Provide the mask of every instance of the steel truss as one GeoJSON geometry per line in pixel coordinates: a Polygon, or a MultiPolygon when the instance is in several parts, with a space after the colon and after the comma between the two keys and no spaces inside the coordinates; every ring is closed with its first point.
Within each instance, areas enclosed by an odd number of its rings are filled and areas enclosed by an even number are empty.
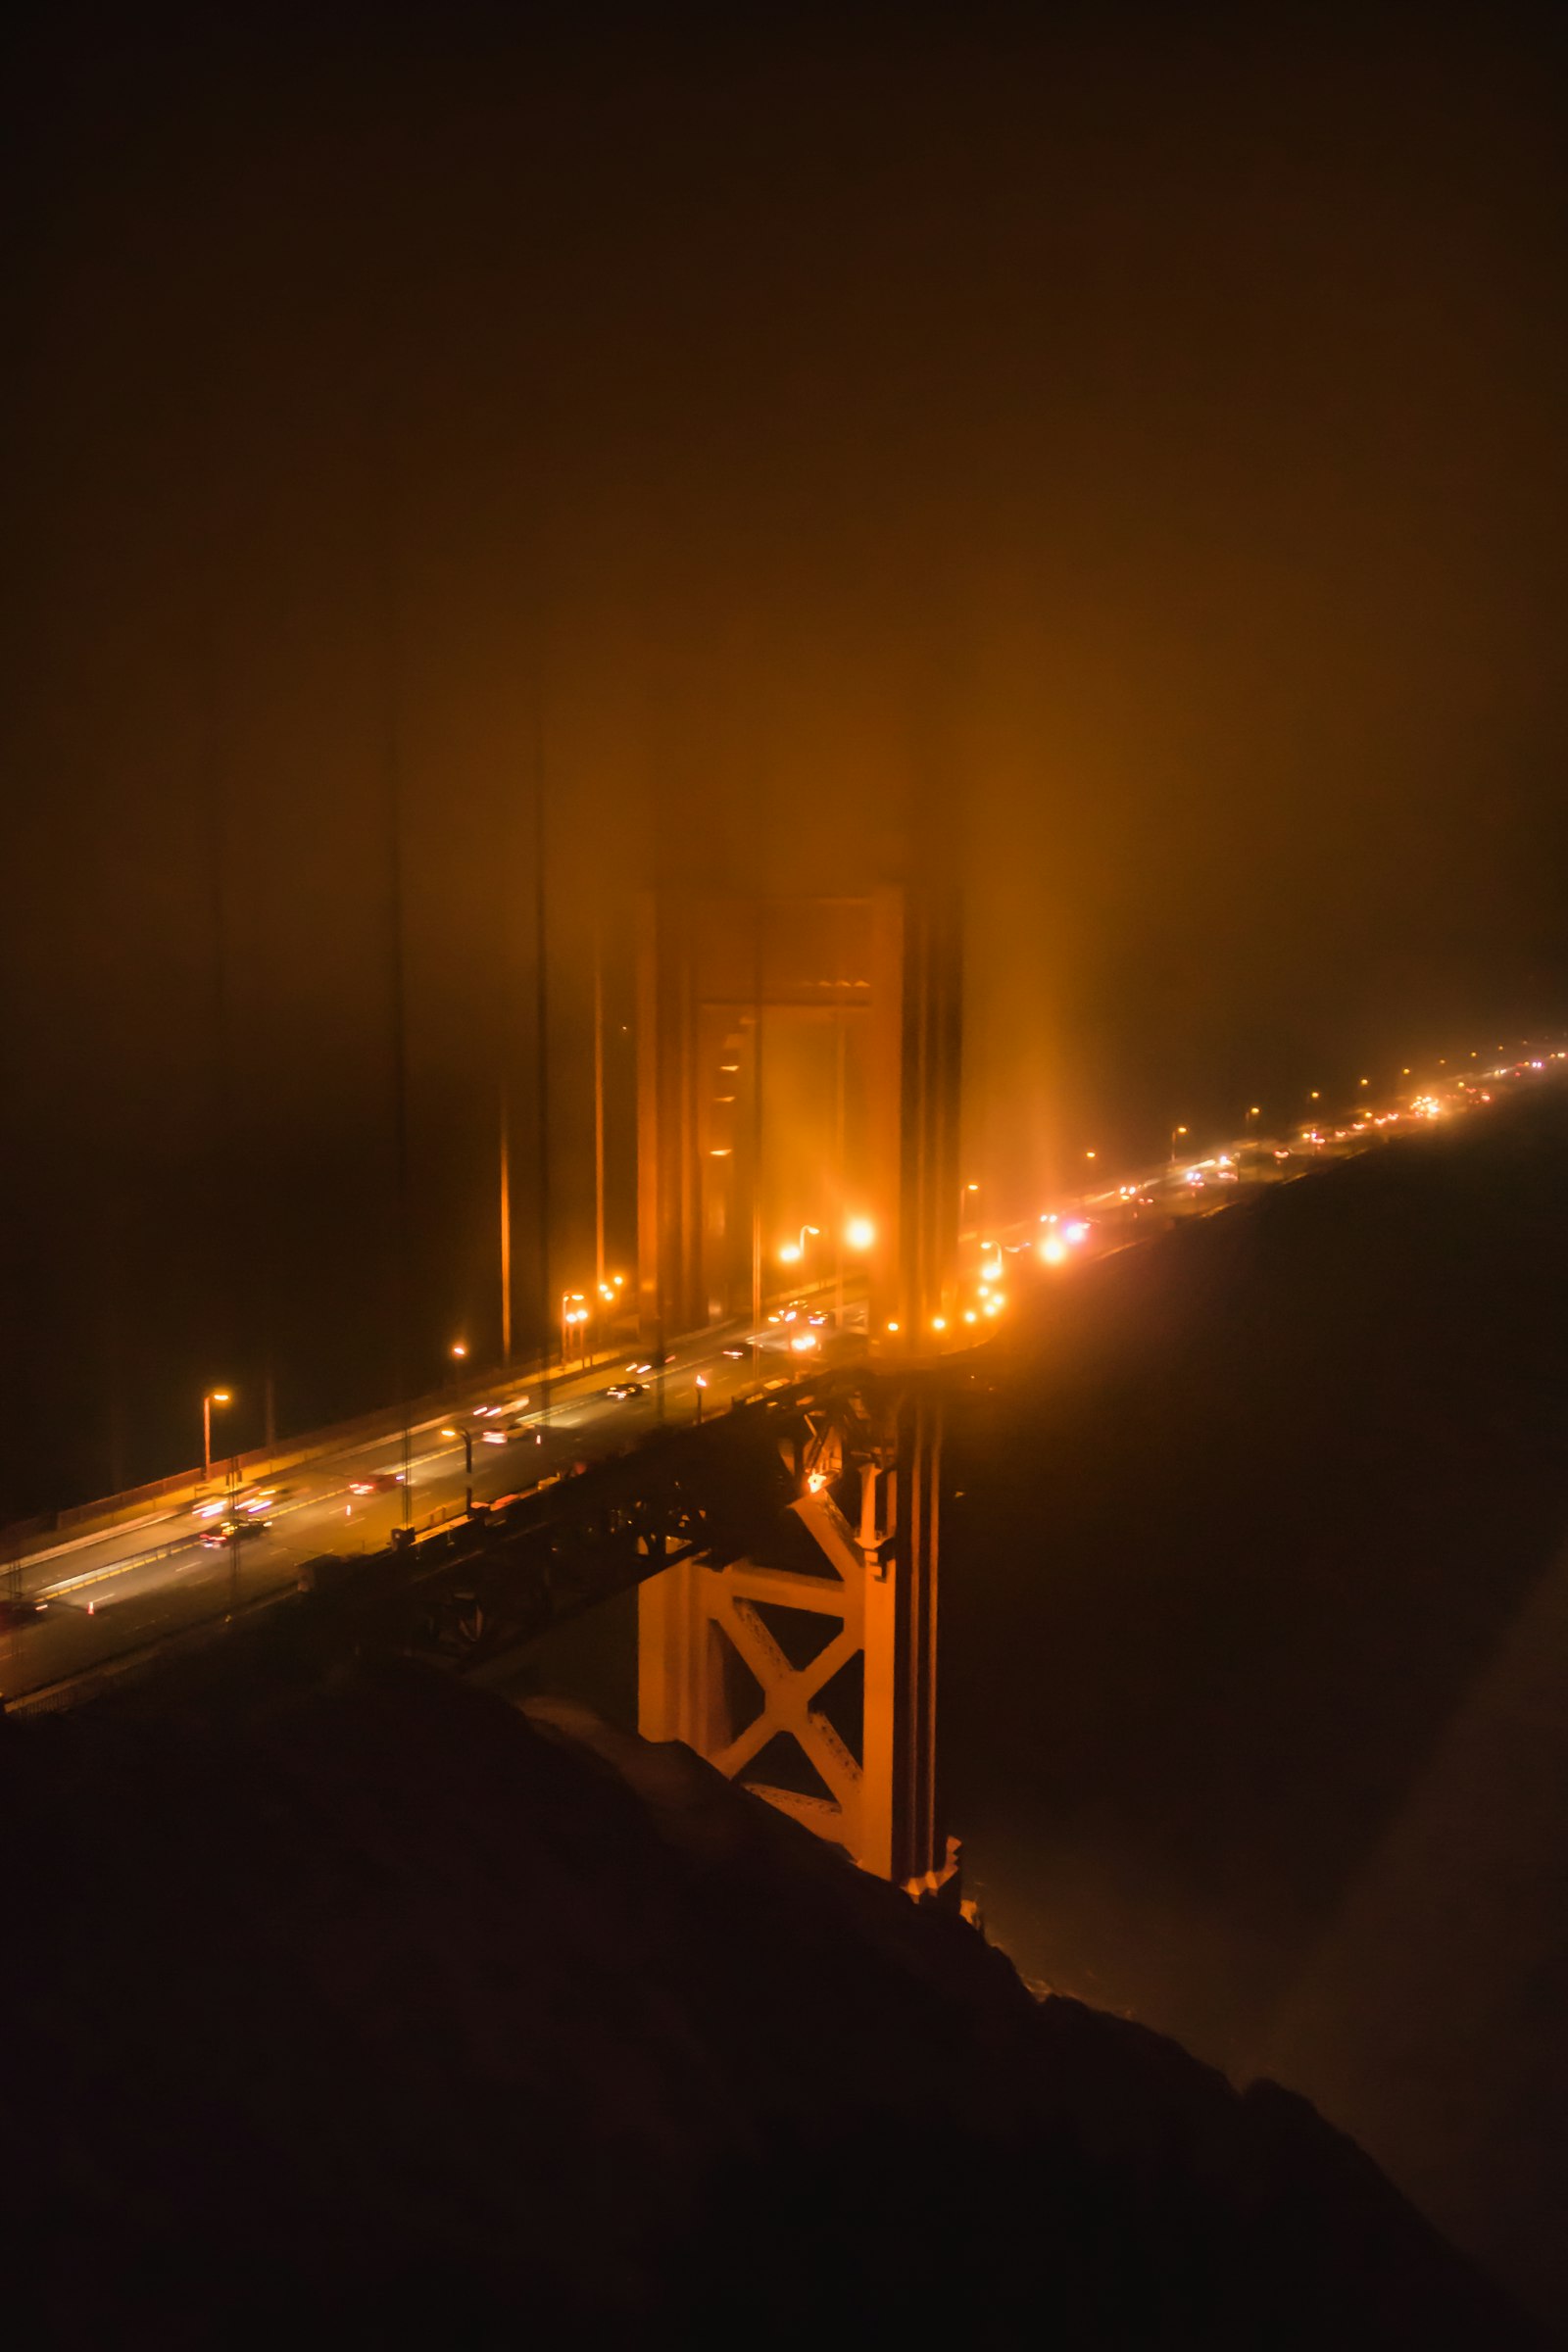
{"type": "Polygon", "coordinates": [[[803,1402],[787,1453],[793,1491],[784,1507],[796,1541],[767,1540],[740,1554],[697,1547],[640,1588],[639,1718],[644,1738],[682,1740],[721,1771],[844,1850],[860,1866],[925,1896],[957,1896],[957,1847],[942,1834],[935,1780],[938,1495],[941,1439],[939,1407],[928,1384],[913,1376],[834,1387],[803,1402]]]}

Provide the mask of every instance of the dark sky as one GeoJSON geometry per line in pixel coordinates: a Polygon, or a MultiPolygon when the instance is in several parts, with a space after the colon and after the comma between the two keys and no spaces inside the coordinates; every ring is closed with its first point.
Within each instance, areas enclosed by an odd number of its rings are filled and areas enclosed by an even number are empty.
{"type": "Polygon", "coordinates": [[[11,55],[6,1007],[11,1449],[0,1513],[50,1486],[148,1468],[205,1379],[253,1376],[265,1318],[302,1412],[384,1392],[390,1129],[388,807],[400,808],[420,1304],[434,1360],[447,1320],[483,1323],[496,1070],[531,1083],[533,791],[543,774],[549,809],[558,1200],[582,1200],[584,945],[592,909],[623,940],[629,890],[651,870],[845,882],[884,864],[911,806],[969,886],[971,1156],[1004,1195],[1084,1147],[1147,1153],[1175,1117],[1224,1122],[1260,1098],[1283,1121],[1302,1089],[1564,1015],[1562,76],[1543,16],[1494,8],[1455,30],[1431,11],[566,12],[554,31],[517,10],[94,12],[57,7],[23,18],[11,55]]]}

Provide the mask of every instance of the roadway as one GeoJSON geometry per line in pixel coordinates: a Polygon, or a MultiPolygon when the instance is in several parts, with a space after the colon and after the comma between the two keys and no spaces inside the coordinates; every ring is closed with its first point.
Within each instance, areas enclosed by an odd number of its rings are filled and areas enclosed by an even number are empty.
{"type": "MultiPolygon", "coordinates": [[[[381,1551],[403,1524],[422,1530],[466,1508],[465,1446],[442,1430],[466,1425],[472,1436],[472,1495],[480,1502],[526,1491],[547,1475],[626,1447],[660,1424],[696,1418],[701,1375],[706,1409],[719,1409],[766,1381],[799,1375],[803,1357],[790,1347],[804,1327],[720,1325],[675,1343],[661,1373],[623,1356],[552,1375],[544,1407],[537,1369],[466,1395],[460,1413],[426,1420],[414,1431],[406,1510],[402,1434],[322,1449],[262,1484],[261,1526],[214,1548],[189,1503],[130,1526],[85,1534],[24,1561],[0,1606],[0,1703],[180,1631],[296,1589],[305,1563],[321,1554],[381,1551]],[[612,1399],[609,1385],[632,1378],[644,1384],[641,1396],[612,1399]]],[[[1004,1226],[965,1235],[956,1306],[939,1345],[950,1349],[983,1341],[1005,1306],[1020,1260],[1032,1277],[1061,1278],[1075,1262],[1151,1239],[1177,1218],[1215,1212],[1429,1121],[1501,1099],[1516,1083],[1564,1066],[1562,1051],[1501,1066],[1293,1134],[1288,1142],[1255,1133],[1141,1170],[1004,1226]]],[[[865,1303],[852,1299],[845,1309],[846,1337],[864,1341],[865,1303]]],[[[815,1335],[818,1345],[831,1339],[831,1316],[815,1335]]]]}
{"type": "MultiPolygon", "coordinates": [[[[465,1512],[469,1482],[463,1440],[443,1432],[467,1427],[471,1446],[473,1498],[481,1503],[525,1491],[572,1464],[621,1450],[663,1423],[691,1422],[702,1408],[715,1411],[771,1380],[797,1377],[802,1362],[785,1327],[739,1325],[712,1327],[668,1348],[662,1374],[637,1356],[619,1356],[550,1376],[547,1405],[537,1371],[467,1395],[461,1409],[413,1429],[406,1512],[401,1433],[318,1454],[238,1494],[257,1497],[262,1508],[243,1538],[209,1544],[206,1524],[189,1504],[127,1528],[85,1535],[25,1562],[0,1609],[0,1700],[8,1701],[175,1633],[296,1589],[306,1563],[322,1554],[379,1552],[405,1523],[419,1531],[465,1512]],[[634,1381],[643,1394],[615,1399],[608,1389],[634,1381]]],[[[846,1334],[863,1339],[864,1303],[852,1300],[845,1308],[846,1334]]],[[[832,1337],[826,1324],[814,1335],[818,1347],[832,1337]]]]}

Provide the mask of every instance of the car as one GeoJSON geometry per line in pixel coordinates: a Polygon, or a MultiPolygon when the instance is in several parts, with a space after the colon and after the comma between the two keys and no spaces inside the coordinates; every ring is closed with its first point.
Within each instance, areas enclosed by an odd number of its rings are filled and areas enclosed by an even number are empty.
{"type": "Polygon", "coordinates": [[[45,1600],[23,1597],[8,1596],[0,1598],[0,1630],[20,1630],[39,1620],[48,1613],[50,1604],[45,1600]]]}
{"type": "Polygon", "coordinates": [[[809,1312],[807,1319],[811,1326],[823,1326],[829,1318],[824,1310],[816,1309],[809,1312]]]}
{"type": "Polygon", "coordinates": [[[727,1347],[722,1351],[725,1357],[738,1360],[744,1360],[750,1350],[743,1347],[727,1347]]]}
{"type": "Polygon", "coordinates": [[[240,1500],[239,1508],[251,1516],[264,1516],[276,1504],[297,1492],[291,1486],[272,1486],[258,1491],[240,1500]]]}
{"type": "Polygon", "coordinates": [[[266,1520],[245,1516],[235,1516],[214,1523],[204,1528],[199,1542],[206,1547],[222,1548],[231,1542],[236,1543],[260,1536],[270,1524],[266,1520]]]}
{"type": "Polygon", "coordinates": [[[247,1484],[218,1493],[199,1495],[190,1506],[191,1515],[203,1521],[214,1521],[229,1510],[244,1511],[253,1515],[270,1509],[272,1504],[297,1492],[293,1486],[273,1484],[256,1486],[247,1484]]]}
{"type": "Polygon", "coordinates": [[[384,1471],[368,1474],[350,1482],[350,1493],[363,1495],[394,1491],[404,1483],[402,1473],[384,1471]]]}
{"type": "Polygon", "coordinates": [[[622,1381],[611,1385],[606,1392],[608,1397],[617,1400],[627,1400],[646,1394],[646,1384],[635,1381],[622,1381]]]}

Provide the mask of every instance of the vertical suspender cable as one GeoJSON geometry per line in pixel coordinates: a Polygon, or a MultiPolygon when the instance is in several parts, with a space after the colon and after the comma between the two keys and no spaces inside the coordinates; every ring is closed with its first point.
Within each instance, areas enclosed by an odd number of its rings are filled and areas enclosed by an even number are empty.
{"type": "Polygon", "coordinates": [[[547,839],[541,684],[536,684],[534,742],[534,835],[535,862],[537,1212],[540,1291],[541,1375],[540,1419],[548,1413],[550,1398],[550,1351],[554,1322],[550,1253],[549,1071],[546,860],[547,839]]]}
{"type": "Polygon", "coordinates": [[[410,1400],[410,1323],[412,1307],[409,1105],[405,948],[398,618],[392,552],[382,539],[383,685],[385,728],[383,780],[388,867],[394,1203],[394,1384],[402,1424],[401,1517],[405,1532],[412,1526],[412,1438],[410,1400]]]}

